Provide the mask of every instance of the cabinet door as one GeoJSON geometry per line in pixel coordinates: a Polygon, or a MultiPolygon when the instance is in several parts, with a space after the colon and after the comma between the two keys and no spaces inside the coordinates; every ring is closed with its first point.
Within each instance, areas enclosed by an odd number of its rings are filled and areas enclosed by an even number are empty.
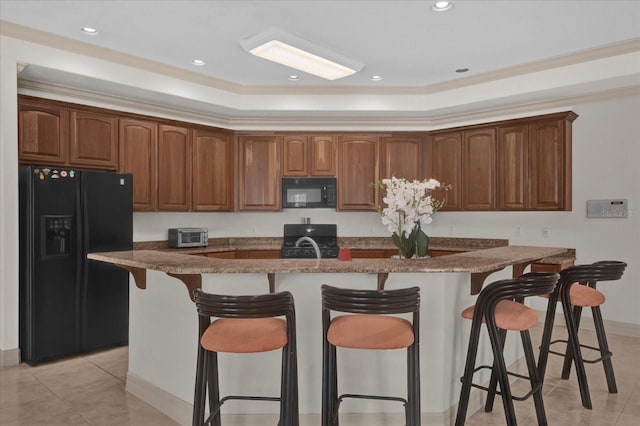
{"type": "Polygon", "coordinates": [[[312,136],[310,139],[310,147],[311,167],[310,174],[313,176],[336,176],[336,159],[337,155],[336,144],[336,139],[332,136],[312,136]]]}
{"type": "Polygon", "coordinates": [[[497,153],[496,140],[496,133],[494,127],[463,132],[463,169],[463,210],[492,210],[496,208],[496,157],[497,153]]]}
{"type": "Polygon", "coordinates": [[[516,126],[504,127],[498,129],[498,159],[497,163],[498,173],[498,206],[499,210],[525,210],[528,206],[528,124],[516,126]]]}
{"type": "Polygon", "coordinates": [[[402,177],[410,180],[421,179],[422,175],[422,139],[417,137],[413,138],[388,137],[381,139],[381,178],[402,177]]]}
{"type": "Polygon", "coordinates": [[[113,116],[80,111],[71,111],[70,165],[116,170],[117,166],[118,146],[118,141],[117,118],[113,116]]]}
{"type": "Polygon", "coordinates": [[[157,123],[126,119],[119,119],[119,154],[118,171],[122,173],[133,173],[133,205],[134,211],[155,211],[157,207],[157,123]]]}
{"type": "Polygon", "coordinates": [[[234,170],[233,163],[234,155],[232,138],[225,134],[202,130],[193,130],[193,156],[192,160],[193,168],[193,195],[193,211],[233,211],[233,188],[234,170]]]}
{"type": "Polygon", "coordinates": [[[562,210],[564,206],[564,172],[565,168],[564,161],[564,123],[561,119],[547,122],[536,123],[529,125],[529,156],[530,190],[530,205],[531,209],[548,210],[562,210]]]}
{"type": "Polygon", "coordinates": [[[308,137],[304,136],[285,136],[283,139],[283,176],[308,176],[309,172],[309,164],[308,160],[309,156],[308,141],[308,137]]]}
{"type": "Polygon", "coordinates": [[[191,186],[192,156],[190,132],[187,128],[160,124],[158,135],[158,210],[173,211],[189,211],[191,204],[191,186]]]}
{"type": "Polygon", "coordinates": [[[462,135],[460,131],[452,133],[432,135],[428,138],[427,151],[428,177],[436,179],[442,183],[453,185],[449,191],[435,191],[434,196],[441,199],[446,199],[446,202],[442,209],[451,211],[462,210],[462,202],[461,195],[463,190],[462,185],[462,173],[461,169],[462,161],[462,135]]]}
{"type": "Polygon", "coordinates": [[[69,130],[69,111],[61,108],[20,102],[18,106],[18,149],[19,161],[23,163],[59,164],[64,165],[68,163],[69,130]]]}
{"type": "Polygon", "coordinates": [[[280,167],[282,138],[275,136],[240,136],[239,141],[239,210],[259,210],[276,211],[281,210],[281,172],[280,167]]]}
{"type": "Polygon", "coordinates": [[[375,185],[379,178],[379,141],[377,137],[341,137],[338,144],[338,193],[338,210],[349,210],[372,211],[379,203],[379,192],[375,185]]]}

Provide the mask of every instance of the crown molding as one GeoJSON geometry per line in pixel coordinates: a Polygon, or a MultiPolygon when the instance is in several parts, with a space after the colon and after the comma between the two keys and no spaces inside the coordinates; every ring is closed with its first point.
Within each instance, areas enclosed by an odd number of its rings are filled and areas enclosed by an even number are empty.
{"type": "Polygon", "coordinates": [[[604,89],[586,94],[562,97],[536,102],[524,102],[495,107],[479,107],[473,111],[445,113],[435,116],[435,112],[424,111],[424,116],[371,117],[363,116],[358,113],[349,115],[343,112],[338,116],[329,116],[316,113],[312,116],[293,116],[280,113],[269,115],[256,113],[252,116],[233,115],[232,109],[227,113],[208,113],[116,96],[48,83],[36,82],[18,79],[18,93],[112,109],[224,128],[231,130],[344,130],[407,130],[425,131],[470,124],[492,121],[498,118],[505,119],[517,118],[572,109],[572,105],[640,95],[640,86],[636,85],[622,87],[614,89],[604,89]]]}

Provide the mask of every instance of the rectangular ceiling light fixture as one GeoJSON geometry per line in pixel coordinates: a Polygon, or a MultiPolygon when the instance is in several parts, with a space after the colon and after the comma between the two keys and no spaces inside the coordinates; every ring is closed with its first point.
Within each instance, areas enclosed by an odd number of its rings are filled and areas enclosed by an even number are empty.
{"type": "Polygon", "coordinates": [[[278,29],[273,28],[244,40],[240,43],[244,50],[256,56],[308,73],[329,80],[334,80],[354,74],[362,69],[363,64],[321,47],[313,44],[306,40],[284,32],[278,29]]]}

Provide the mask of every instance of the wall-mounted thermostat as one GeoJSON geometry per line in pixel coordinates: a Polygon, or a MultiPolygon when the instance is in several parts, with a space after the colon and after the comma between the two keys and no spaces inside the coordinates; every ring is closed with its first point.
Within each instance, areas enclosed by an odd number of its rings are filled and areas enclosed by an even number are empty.
{"type": "Polygon", "coordinates": [[[626,218],[628,215],[628,206],[627,199],[608,199],[606,200],[587,200],[587,218],[626,218]]]}

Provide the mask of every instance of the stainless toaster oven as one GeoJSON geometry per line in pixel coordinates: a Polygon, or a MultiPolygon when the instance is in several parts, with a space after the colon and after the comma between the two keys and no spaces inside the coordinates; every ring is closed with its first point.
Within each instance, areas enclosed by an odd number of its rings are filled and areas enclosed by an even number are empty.
{"type": "Polygon", "coordinates": [[[208,245],[208,230],[205,228],[170,228],[168,231],[168,240],[169,246],[174,248],[195,247],[204,247],[208,245]]]}

